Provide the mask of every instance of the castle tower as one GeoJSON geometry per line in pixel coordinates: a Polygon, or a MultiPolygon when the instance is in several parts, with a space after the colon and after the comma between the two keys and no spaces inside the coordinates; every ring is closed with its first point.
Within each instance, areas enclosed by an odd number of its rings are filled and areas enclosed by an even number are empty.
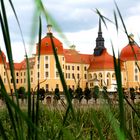
{"type": "Polygon", "coordinates": [[[96,39],[96,46],[94,50],[94,55],[96,56],[100,56],[105,48],[104,45],[104,38],[102,36],[101,21],[101,19],[99,19],[99,24],[98,37],[96,39]]]}

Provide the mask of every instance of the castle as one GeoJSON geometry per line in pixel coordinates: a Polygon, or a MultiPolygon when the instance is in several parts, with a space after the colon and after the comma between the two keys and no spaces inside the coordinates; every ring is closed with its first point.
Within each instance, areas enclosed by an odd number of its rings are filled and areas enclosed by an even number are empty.
{"type": "MultiPolygon", "coordinates": [[[[56,63],[54,57],[51,40],[49,39],[51,35],[56,49],[59,60],[63,73],[67,86],[73,88],[71,89],[76,89],[77,85],[78,85],[84,89],[87,83],[90,89],[97,85],[101,88],[106,85],[108,92],[114,92],[116,89],[116,79],[115,75],[114,66],[113,56],[108,53],[104,45],[104,39],[102,35],[101,21],[99,19],[99,26],[98,35],[96,39],[96,45],[94,49],[94,54],[82,54],[76,51],[74,44],[68,49],[63,48],[62,42],[56,38],[50,30],[50,25],[46,36],[41,39],[40,57],[40,61],[38,61],[38,52],[39,54],[38,43],[36,46],[36,51],[35,55],[31,58],[29,58],[31,90],[36,90],[39,78],[40,86],[49,91],[53,91],[57,86],[61,92],[63,90],[58,71],[56,67],[56,63]]],[[[139,47],[132,39],[131,42],[123,48],[120,54],[121,68],[122,84],[124,88],[132,87],[139,90],[140,73],[139,69],[140,57],[140,49],[139,47]]],[[[10,70],[8,62],[6,62],[6,58],[5,54],[1,51],[0,60],[0,73],[3,81],[6,88],[7,92],[14,92],[13,81],[10,75],[10,70]]],[[[14,63],[16,88],[25,87],[26,90],[28,85],[26,60],[25,59],[20,63],[14,63]]]]}

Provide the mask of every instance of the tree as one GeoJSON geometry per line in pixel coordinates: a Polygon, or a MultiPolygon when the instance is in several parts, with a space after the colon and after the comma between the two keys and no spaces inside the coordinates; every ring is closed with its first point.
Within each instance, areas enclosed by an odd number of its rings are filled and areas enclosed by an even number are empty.
{"type": "Polygon", "coordinates": [[[21,87],[17,90],[18,94],[18,98],[22,98],[21,99],[25,98],[25,88],[23,87],[21,87]]]}
{"type": "Polygon", "coordinates": [[[24,100],[24,99],[26,96],[25,88],[23,87],[21,87],[17,90],[18,94],[18,98],[20,98],[23,104],[24,100]]]}
{"type": "Polygon", "coordinates": [[[40,88],[39,91],[39,98],[41,101],[44,100],[45,96],[45,92],[44,88],[40,88]]]}
{"type": "Polygon", "coordinates": [[[91,98],[91,92],[89,88],[87,87],[89,86],[86,86],[84,92],[85,98],[87,102],[88,105],[88,100],[92,99],[91,98]]]}
{"type": "Polygon", "coordinates": [[[69,86],[69,91],[68,89],[70,96],[71,101],[73,98],[73,91],[69,86]]]}
{"type": "Polygon", "coordinates": [[[99,87],[97,86],[96,85],[93,89],[93,97],[95,101],[96,104],[99,94],[99,87]]]}
{"type": "Polygon", "coordinates": [[[135,96],[135,92],[134,88],[130,88],[130,96],[133,103],[134,105],[135,96]]]}
{"type": "Polygon", "coordinates": [[[78,85],[77,89],[75,91],[76,95],[75,98],[79,100],[79,104],[83,98],[83,95],[82,88],[78,85]]]}
{"type": "Polygon", "coordinates": [[[59,88],[57,87],[56,86],[55,91],[54,99],[59,100],[60,98],[59,88]]]}

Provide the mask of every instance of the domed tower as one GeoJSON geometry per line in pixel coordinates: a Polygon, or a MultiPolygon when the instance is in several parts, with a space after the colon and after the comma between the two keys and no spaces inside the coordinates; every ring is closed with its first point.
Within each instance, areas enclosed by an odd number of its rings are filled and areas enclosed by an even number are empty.
{"type": "Polygon", "coordinates": [[[56,48],[57,55],[59,59],[60,64],[62,68],[63,69],[64,69],[65,61],[64,55],[62,42],[55,37],[52,32],[52,27],[53,26],[49,25],[46,27],[48,28],[47,35],[43,38],[41,39],[40,54],[40,60],[38,63],[39,46],[37,43],[36,50],[36,61],[35,68],[37,75],[37,80],[39,77],[40,82],[46,80],[44,79],[48,79],[40,85],[46,89],[44,90],[50,91],[54,90],[55,87],[58,87],[60,91],[62,91],[62,87],[58,71],[56,65],[56,63],[54,55],[52,43],[51,38],[52,38],[54,44],[55,50],[56,48]]]}
{"type": "Polygon", "coordinates": [[[140,67],[140,48],[135,42],[133,37],[134,37],[131,33],[130,38],[130,40],[129,44],[125,46],[122,50],[120,54],[120,58],[123,62],[124,61],[125,66],[126,80],[127,84],[127,88],[134,87],[132,88],[138,89],[139,87],[138,83],[140,82],[140,77],[139,79],[140,75],[139,77],[140,73],[139,69],[140,67]]]}
{"type": "Polygon", "coordinates": [[[125,46],[122,50],[120,54],[120,59],[124,61],[131,61],[140,60],[140,49],[138,45],[134,42],[134,35],[132,34],[130,34],[130,40],[129,44],[125,46]]]}
{"type": "MultiPolygon", "coordinates": [[[[57,51],[57,54],[63,54],[63,46],[61,42],[56,38],[54,37],[52,32],[51,31],[52,26],[50,25],[47,26],[48,30],[47,35],[42,39],[41,40],[40,54],[42,55],[49,54],[53,54],[52,42],[51,41],[50,36],[52,36],[53,42],[55,47],[57,51]]],[[[37,55],[39,50],[38,47],[39,47],[37,43],[36,53],[37,55]]]]}

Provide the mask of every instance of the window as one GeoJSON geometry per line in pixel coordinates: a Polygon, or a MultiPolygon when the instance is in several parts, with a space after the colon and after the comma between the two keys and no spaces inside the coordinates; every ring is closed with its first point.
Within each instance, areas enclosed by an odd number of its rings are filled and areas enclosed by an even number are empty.
{"type": "Polygon", "coordinates": [[[112,76],[112,78],[115,78],[115,73],[113,73],[112,76]]]}
{"type": "Polygon", "coordinates": [[[11,83],[13,83],[13,79],[11,77],[11,83]]]}
{"type": "Polygon", "coordinates": [[[84,78],[87,79],[87,74],[84,74],[84,78]]]}
{"type": "Polygon", "coordinates": [[[107,77],[110,77],[110,73],[107,73],[107,77]]]}
{"type": "Polygon", "coordinates": [[[56,88],[59,88],[59,84],[56,84],[56,88]]]}
{"type": "Polygon", "coordinates": [[[92,74],[87,75],[89,76],[89,79],[92,79],[92,74]]]}
{"type": "Polygon", "coordinates": [[[16,79],[16,83],[18,83],[18,79],[16,79]]]}
{"type": "Polygon", "coordinates": [[[49,46],[47,41],[46,43],[46,47],[48,47],[49,46]]]}
{"type": "Polygon", "coordinates": [[[17,71],[16,76],[18,76],[18,72],[17,71]]]}
{"type": "Polygon", "coordinates": [[[24,83],[26,83],[26,79],[24,77],[24,83]]]}
{"type": "Polygon", "coordinates": [[[102,74],[100,72],[99,75],[100,79],[102,76],[102,74]]]}
{"type": "Polygon", "coordinates": [[[21,82],[22,84],[22,80],[21,78],[21,82]]]}
{"type": "Polygon", "coordinates": [[[59,73],[57,71],[56,73],[56,77],[59,77],[59,73]]]}
{"type": "Polygon", "coordinates": [[[87,69],[85,65],[84,69],[86,72],[87,69]]]}
{"type": "Polygon", "coordinates": [[[80,79],[80,74],[77,74],[77,79],[80,79]]]}
{"type": "Polygon", "coordinates": [[[72,73],[72,78],[75,79],[74,73],[72,73]]]}
{"type": "Polygon", "coordinates": [[[39,64],[37,64],[37,68],[39,69],[39,64]]]}
{"type": "Polygon", "coordinates": [[[100,82],[101,86],[103,86],[103,82],[102,78],[100,82]]]}
{"type": "Polygon", "coordinates": [[[4,72],[4,77],[6,74],[6,72],[4,72]]]}
{"type": "Polygon", "coordinates": [[[21,71],[21,75],[22,77],[22,73],[21,71]]]}
{"type": "Polygon", "coordinates": [[[138,69],[136,67],[135,69],[135,73],[138,73],[138,69]]]}
{"type": "Polygon", "coordinates": [[[31,71],[31,75],[33,75],[33,71],[31,71]]]}
{"type": "Polygon", "coordinates": [[[72,66],[72,70],[74,70],[74,66],[72,66]]]}
{"type": "Polygon", "coordinates": [[[38,79],[40,77],[40,73],[38,71],[37,75],[38,79]]]}
{"type": "Polygon", "coordinates": [[[79,66],[77,66],[77,70],[79,70],[79,66]]]}
{"type": "Polygon", "coordinates": [[[46,91],[50,90],[49,89],[49,85],[47,83],[46,85],[46,91]]]}
{"type": "Polygon", "coordinates": [[[4,78],[4,83],[6,83],[6,78],[4,78]]]}
{"type": "Polygon", "coordinates": [[[45,76],[46,78],[50,75],[49,74],[48,72],[45,72],[45,76]]]}
{"type": "Polygon", "coordinates": [[[68,73],[68,77],[70,80],[70,73],[68,73]]]}
{"type": "Polygon", "coordinates": [[[24,77],[26,74],[26,72],[24,72],[24,77]]]}
{"type": "Polygon", "coordinates": [[[45,68],[48,68],[48,64],[45,64],[45,68]]]}
{"type": "Polygon", "coordinates": [[[97,74],[95,72],[93,75],[93,78],[97,78],[97,74]]]}
{"type": "Polygon", "coordinates": [[[48,56],[45,56],[45,60],[48,60],[48,56]]]}
{"type": "Polygon", "coordinates": [[[63,62],[64,61],[64,57],[62,57],[63,62]]]}
{"type": "Polygon", "coordinates": [[[68,70],[70,70],[70,66],[68,66],[68,70]]]}
{"type": "Polygon", "coordinates": [[[107,86],[109,86],[109,79],[107,79],[107,86]]]}
{"type": "Polygon", "coordinates": [[[135,81],[138,81],[138,75],[135,75],[135,81]]]}
{"type": "Polygon", "coordinates": [[[31,82],[33,82],[33,78],[31,76],[31,82]]]}
{"type": "Polygon", "coordinates": [[[67,71],[67,64],[65,67],[67,71]]]}

